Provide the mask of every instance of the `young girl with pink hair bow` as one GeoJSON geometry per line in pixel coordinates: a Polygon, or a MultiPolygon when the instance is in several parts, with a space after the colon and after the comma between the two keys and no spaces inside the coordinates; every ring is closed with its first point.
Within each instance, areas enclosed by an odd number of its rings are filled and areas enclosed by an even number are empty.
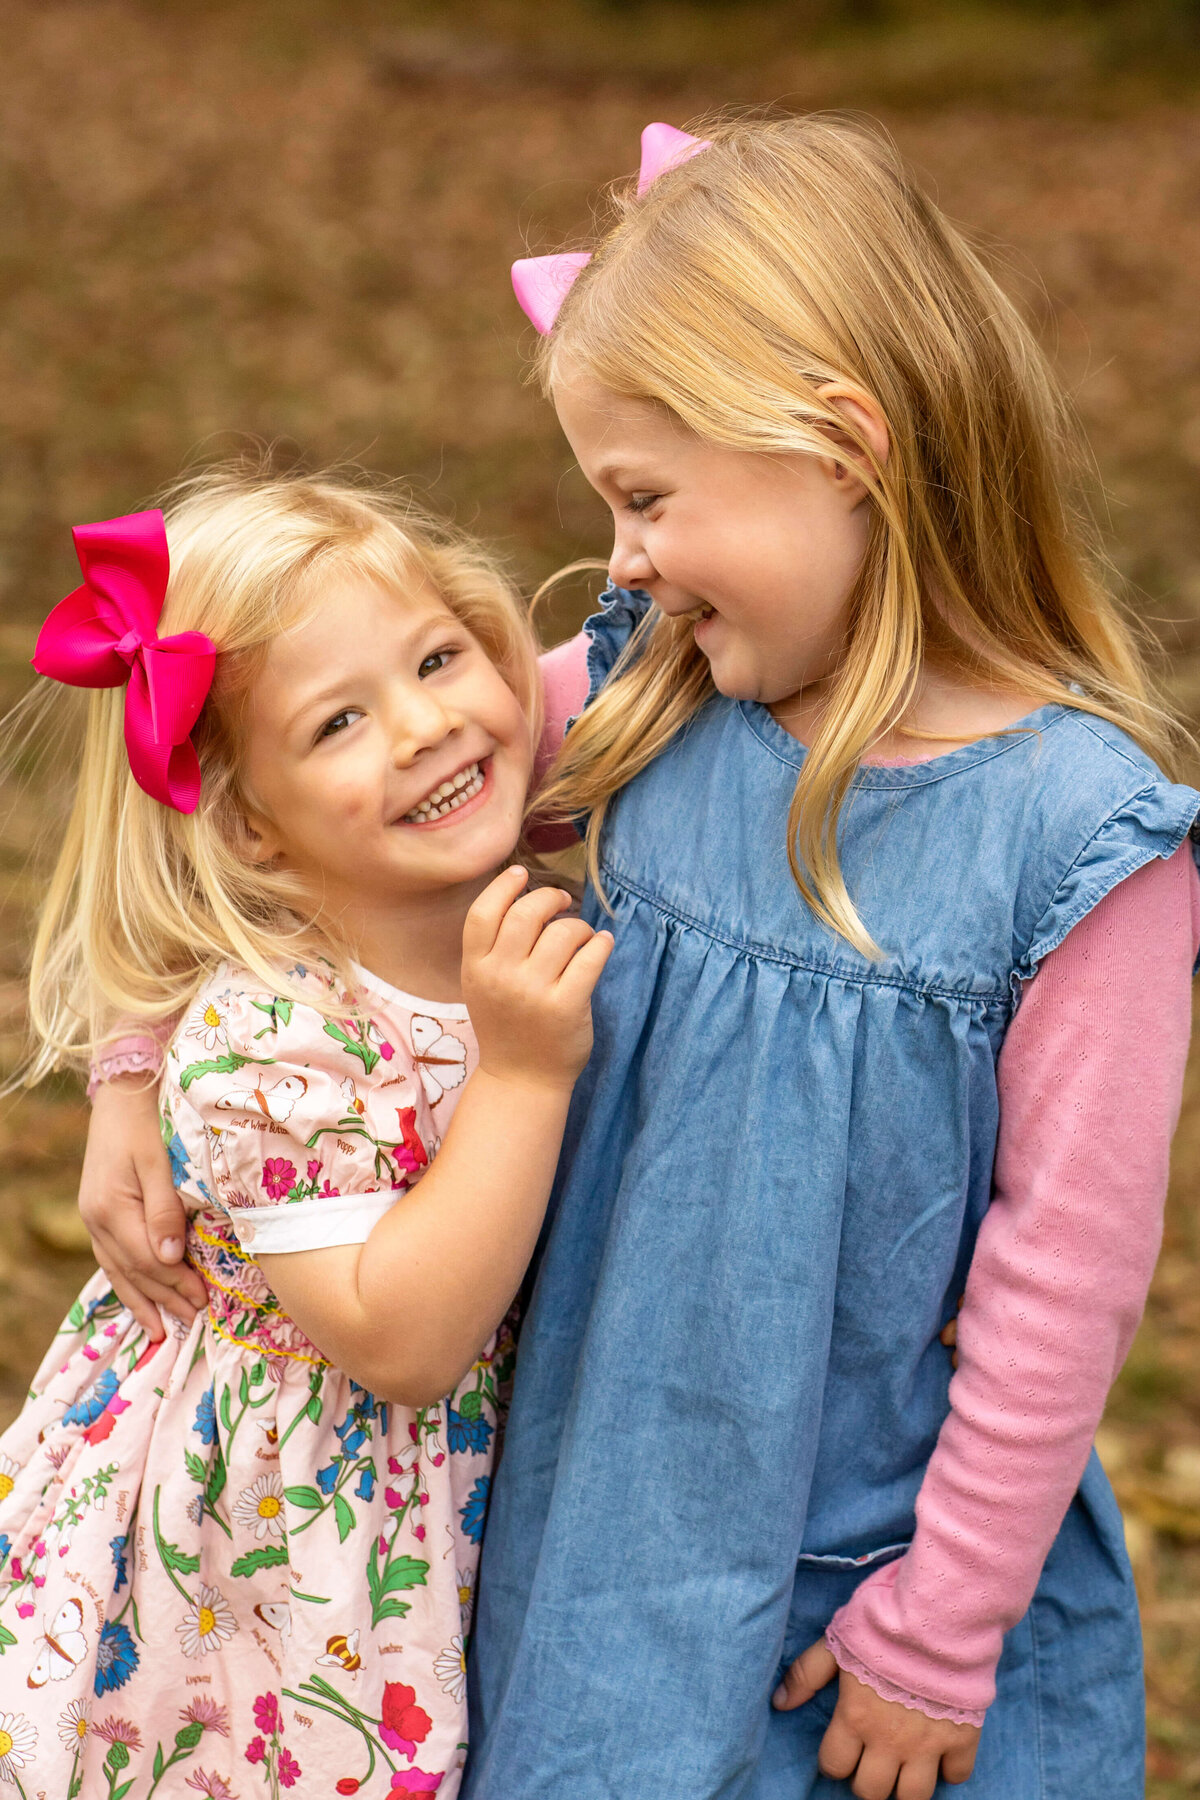
{"type": "Polygon", "coordinates": [[[1135,1598],[1116,1505],[1090,1441],[1140,1313],[1156,1250],[1184,1057],[1200,909],[1190,839],[1200,795],[1173,780],[1178,738],[1116,604],[1078,500],[1079,446],[1063,399],[1023,320],[974,252],[873,131],[834,120],[720,123],[698,138],[652,127],[643,173],[593,250],[517,265],[517,294],[542,336],[538,366],[579,466],[613,511],[612,584],[583,638],[553,654],[550,717],[576,716],[539,806],[584,822],[592,882],[584,916],[611,922],[617,944],[596,1003],[596,1052],[576,1092],[522,1345],[514,1404],[491,1512],[474,1647],[470,1800],[807,1800],[810,1795],[925,1800],[950,1783],[983,1800],[1133,1800],[1143,1792],[1140,1652],[1135,1598]],[[940,1340],[963,1296],[954,1373],[940,1340]]]}
{"type": "Polygon", "coordinates": [[[209,473],[186,484],[165,507],[75,531],[84,579],[42,628],[34,665],[57,682],[92,689],[74,806],[32,960],[35,1071],[93,1055],[114,1012],[173,1019],[157,1102],[202,1311],[148,1331],[99,1273],[83,1291],[37,1372],[26,1407],[0,1439],[0,1778],[20,1794],[134,1800],[195,1791],[218,1800],[254,1792],[453,1799],[467,1739],[464,1650],[511,1335],[504,1323],[541,1224],[574,1078],[590,1050],[590,994],[611,944],[515,864],[541,711],[532,637],[517,600],[480,549],[435,532],[386,490],[334,480],[209,473]]]}

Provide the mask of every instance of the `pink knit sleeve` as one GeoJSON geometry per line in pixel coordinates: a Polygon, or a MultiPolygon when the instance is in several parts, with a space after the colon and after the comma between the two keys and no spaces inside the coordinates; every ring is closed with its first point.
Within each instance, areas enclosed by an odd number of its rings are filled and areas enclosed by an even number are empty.
{"type": "Polygon", "coordinates": [[[125,1074],[138,1073],[155,1079],[162,1070],[165,1048],[173,1033],[175,1021],[171,1020],[157,1026],[143,1025],[133,1020],[126,1020],[130,1029],[122,1035],[108,1040],[100,1049],[90,1067],[86,1092],[90,1100],[100,1085],[125,1074]]]}
{"type": "MultiPolygon", "coordinates": [[[[567,722],[583,710],[587,697],[589,683],[587,665],[588,637],[581,633],[545,653],[539,659],[544,698],[544,725],[534,761],[533,784],[536,790],[563,741],[567,722]]],[[[572,824],[541,825],[535,822],[525,835],[531,846],[537,852],[549,852],[573,847],[580,841],[572,824]]]]}
{"type": "Polygon", "coordinates": [[[980,1725],[995,1692],[994,1674],[1005,1632],[1022,1617],[1083,1470],[1107,1395],[1136,1331],[1159,1246],[1170,1141],[1177,1120],[1190,1026],[1190,978],[1200,936],[1200,889],[1189,843],[1170,859],[1153,861],[1116,888],[1076,926],[1028,985],[998,1061],[1000,1120],[992,1203],[981,1225],[958,1326],[959,1367],[950,1384],[950,1408],[916,1502],[916,1531],[907,1554],[865,1580],[832,1621],[826,1636],[839,1664],[884,1697],[937,1717],[980,1725]]]}

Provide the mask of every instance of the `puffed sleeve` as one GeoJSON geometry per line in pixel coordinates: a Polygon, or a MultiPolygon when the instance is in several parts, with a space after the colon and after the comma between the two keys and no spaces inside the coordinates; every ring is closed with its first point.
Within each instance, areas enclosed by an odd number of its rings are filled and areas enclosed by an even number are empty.
{"type": "Polygon", "coordinates": [[[240,1243],[253,1256],[363,1243],[379,1218],[427,1168],[434,1132],[426,1101],[410,1060],[375,1019],[328,1019],[315,1008],[259,990],[214,984],[190,1010],[167,1058],[165,1107],[177,1135],[203,1176],[196,1184],[207,1202],[227,1212],[240,1243]]]}

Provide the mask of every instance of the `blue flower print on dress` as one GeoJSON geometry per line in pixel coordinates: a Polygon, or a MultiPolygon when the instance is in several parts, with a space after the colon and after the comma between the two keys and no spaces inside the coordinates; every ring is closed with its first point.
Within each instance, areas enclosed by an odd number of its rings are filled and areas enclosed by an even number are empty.
{"type": "Polygon", "coordinates": [[[317,1472],[315,1477],[318,1488],[325,1494],[331,1494],[334,1490],[341,1465],[340,1459],[333,1461],[317,1472]]]}
{"type": "Polygon", "coordinates": [[[119,1380],[116,1372],[110,1369],[102,1372],[84,1391],[77,1401],[64,1411],[62,1418],[63,1424],[74,1424],[86,1427],[92,1425],[103,1413],[108,1402],[118,1392],[119,1380]]]}
{"type": "Polygon", "coordinates": [[[97,1650],[94,1689],[97,1696],[122,1687],[138,1667],[139,1658],[132,1637],[127,1627],[119,1623],[107,1622],[103,1625],[97,1650]]]}
{"type": "Polygon", "coordinates": [[[356,1456],[367,1439],[367,1433],[351,1414],[341,1425],[335,1427],[335,1433],[341,1438],[344,1454],[348,1459],[356,1456]]]}
{"type": "Polygon", "coordinates": [[[173,1185],[178,1188],[186,1181],[189,1173],[189,1166],[186,1148],[179,1134],[176,1132],[167,1147],[170,1164],[173,1185]]]}
{"type": "Polygon", "coordinates": [[[211,1445],[216,1442],[217,1432],[214,1394],[211,1385],[203,1394],[197,1407],[192,1429],[199,1434],[204,1444],[211,1445]]]}
{"type": "Polygon", "coordinates": [[[355,1489],[356,1495],[365,1501],[370,1502],[373,1498],[377,1478],[374,1464],[368,1462],[362,1467],[355,1489]]]}
{"type": "Polygon", "coordinates": [[[451,1453],[485,1454],[494,1428],[482,1414],[472,1419],[447,1406],[447,1439],[451,1453]]]}
{"type": "Polygon", "coordinates": [[[116,1571],[113,1592],[118,1593],[127,1580],[127,1572],[125,1556],[127,1537],[124,1533],[110,1540],[113,1562],[116,1571]]]}
{"type": "Polygon", "coordinates": [[[8,1558],[11,1548],[11,1540],[8,1534],[4,1533],[0,1533],[0,1565],[1,1567],[8,1558]]]}
{"type": "Polygon", "coordinates": [[[465,1504],[460,1510],[460,1516],[466,1536],[475,1544],[479,1544],[482,1539],[491,1482],[490,1476],[482,1476],[477,1479],[465,1504]]]}

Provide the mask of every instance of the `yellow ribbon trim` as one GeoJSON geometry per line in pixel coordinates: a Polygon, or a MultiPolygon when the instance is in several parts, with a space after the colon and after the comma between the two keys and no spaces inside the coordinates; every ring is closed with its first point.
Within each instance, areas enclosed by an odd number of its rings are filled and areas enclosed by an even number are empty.
{"type": "Polygon", "coordinates": [[[236,1241],[230,1242],[227,1238],[210,1235],[197,1223],[195,1214],[189,1222],[191,1228],[202,1241],[210,1246],[226,1250],[237,1259],[247,1263],[254,1260],[248,1253],[244,1252],[236,1241]]]}
{"type": "Polygon", "coordinates": [[[327,1359],[319,1355],[311,1355],[278,1347],[268,1347],[255,1340],[241,1338],[224,1328],[213,1316],[210,1309],[208,1316],[209,1325],[216,1335],[233,1345],[251,1350],[261,1356],[270,1358],[281,1357],[323,1367],[332,1366],[327,1359]]]}
{"type": "MultiPolygon", "coordinates": [[[[267,1348],[255,1340],[238,1337],[221,1325],[214,1316],[210,1307],[208,1314],[209,1323],[215,1334],[231,1344],[255,1351],[262,1355],[283,1357],[322,1367],[332,1366],[326,1358],[280,1348],[267,1348]]],[[[219,1281],[209,1271],[203,1271],[203,1278],[209,1286],[259,1312],[285,1317],[277,1299],[273,1297],[267,1302],[244,1293],[219,1281]]],[[[254,1259],[242,1250],[240,1246],[206,1232],[193,1217],[189,1222],[192,1229],[200,1240],[209,1245],[226,1251],[244,1263],[251,1263],[254,1259]]]]}

